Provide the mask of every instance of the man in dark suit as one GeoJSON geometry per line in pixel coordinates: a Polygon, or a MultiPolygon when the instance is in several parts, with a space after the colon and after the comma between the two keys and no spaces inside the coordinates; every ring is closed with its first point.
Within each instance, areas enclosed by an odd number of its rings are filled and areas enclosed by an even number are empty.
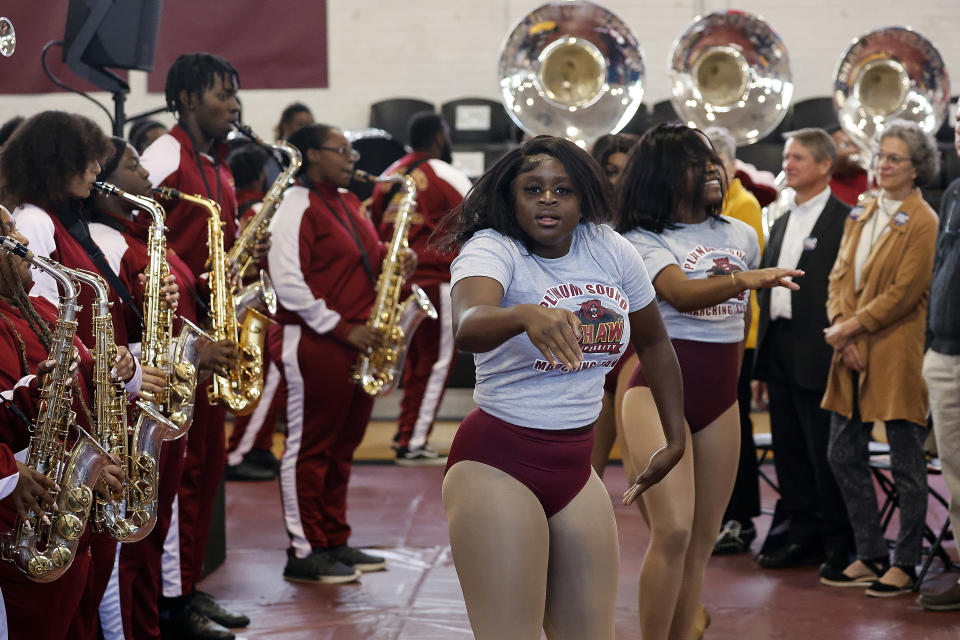
{"type": "Polygon", "coordinates": [[[819,564],[823,560],[844,568],[853,542],[845,507],[826,457],[831,415],[820,407],[833,353],[822,334],[829,325],[826,310],[828,277],[835,260],[850,208],[833,195],[828,185],[837,160],[837,151],[831,136],[821,129],[804,129],[787,134],[783,155],[783,167],[787,184],[795,193],[787,212],[774,223],[760,267],[792,267],[806,271],[798,291],[773,292],[769,289],[758,292],[760,312],[754,376],[760,393],[765,382],[768,397],[775,466],[781,494],[781,506],[789,520],[787,544],[758,556],[758,563],[765,569],[819,564]]]}

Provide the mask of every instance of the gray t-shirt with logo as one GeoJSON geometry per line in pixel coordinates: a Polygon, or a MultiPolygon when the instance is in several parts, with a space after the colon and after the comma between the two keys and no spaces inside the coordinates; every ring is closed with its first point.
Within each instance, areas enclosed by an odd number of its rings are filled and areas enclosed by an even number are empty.
{"type": "Polygon", "coordinates": [[[641,257],[625,239],[608,226],[582,222],[575,231],[569,252],[561,258],[547,259],[531,254],[521,242],[489,229],[479,231],[466,243],[451,266],[451,286],[467,277],[484,276],[497,280],[504,290],[501,308],[522,304],[539,304],[544,307],[567,309],[577,314],[583,325],[582,349],[585,359],[576,371],[568,371],[560,365],[553,368],[524,332],[513,337],[489,352],[474,354],[476,370],[475,403],[487,413],[514,425],[547,430],[573,429],[590,425],[598,418],[602,399],[604,377],[621,357],[630,337],[628,313],[641,309],[654,300],[655,294],[641,257]]]}
{"type": "MultiPolygon", "coordinates": [[[[760,250],[756,231],[746,223],[727,216],[721,216],[722,221],[712,218],[697,224],[682,224],[675,230],[666,229],[660,235],[640,228],[623,234],[640,252],[652,280],[663,270],[670,265],[678,265],[689,279],[698,279],[716,276],[728,277],[731,273],[755,269],[760,262],[760,250]]],[[[680,312],[658,297],[660,311],[671,338],[714,343],[730,343],[742,341],[744,333],[744,315],[748,307],[749,291],[715,305],[688,312],[680,312]]]]}

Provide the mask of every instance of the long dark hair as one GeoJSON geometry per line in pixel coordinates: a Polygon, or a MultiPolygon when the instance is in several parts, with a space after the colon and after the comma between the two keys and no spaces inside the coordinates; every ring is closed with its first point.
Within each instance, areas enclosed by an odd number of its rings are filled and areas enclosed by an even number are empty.
{"type": "Polygon", "coordinates": [[[563,166],[580,201],[581,222],[599,223],[606,218],[611,208],[610,186],[598,164],[587,152],[566,139],[549,136],[538,136],[504,155],[497,163],[483,174],[467,194],[462,203],[448,214],[435,231],[434,242],[442,251],[459,248],[478,231],[489,228],[521,241],[530,250],[534,242],[521,228],[516,218],[514,207],[513,182],[518,175],[532,171],[540,162],[539,156],[545,155],[557,159],[563,166]]]}
{"type": "Polygon", "coordinates": [[[649,130],[632,150],[620,181],[618,212],[618,229],[621,233],[640,228],[657,233],[677,228],[676,213],[681,205],[704,208],[709,217],[719,219],[723,204],[704,205],[704,187],[708,163],[712,164],[723,173],[722,161],[709,141],[701,131],[682,124],[664,123],[649,130]]]}

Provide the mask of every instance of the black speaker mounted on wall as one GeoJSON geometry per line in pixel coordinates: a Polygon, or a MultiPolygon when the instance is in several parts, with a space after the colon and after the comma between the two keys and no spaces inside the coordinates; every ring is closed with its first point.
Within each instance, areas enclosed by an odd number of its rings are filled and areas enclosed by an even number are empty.
{"type": "Polygon", "coordinates": [[[70,0],[68,8],[64,39],[63,60],[73,72],[106,91],[126,93],[130,90],[127,83],[117,75],[107,70],[107,67],[149,71],[153,69],[162,0],[70,0]]]}

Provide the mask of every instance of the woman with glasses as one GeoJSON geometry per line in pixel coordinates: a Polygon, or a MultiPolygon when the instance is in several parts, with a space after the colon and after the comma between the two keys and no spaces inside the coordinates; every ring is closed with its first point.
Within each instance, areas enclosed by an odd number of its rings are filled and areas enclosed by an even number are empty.
{"type": "MultiPolygon", "coordinates": [[[[286,392],[287,430],[286,449],[281,460],[280,476],[285,525],[291,541],[284,576],[288,580],[332,584],[356,581],[362,572],[385,569],[385,560],[347,545],[351,530],[346,519],[346,495],[352,457],[363,436],[371,413],[373,399],[351,380],[351,370],[360,352],[368,352],[379,345],[379,334],[365,325],[376,295],[376,283],[385,251],[372,224],[362,212],[360,200],[347,190],[358,156],[340,130],[321,123],[301,127],[288,140],[303,156],[298,185],[288,189],[273,221],[269,266],[280,304],[276,318],[281,325],[282,344],[270,349],[280,356],[279,367],[286,392]]],[[[408,251],[404,271],[410,274],[416,261],[408,251]]]]}
{"type": "Polygon", "coordinates": [[[915,566],[920,560],[927,501],[926,468],[923,448],[928,409],[927,390],[921,375],[927,301],[932,274],[938,218],[922,196],[917,186],[928,183],[938,175],[939,156],[935,144],[916,124],[896,120],[885,128],[873,161],[879,195],[851,211],[829,281],[827,310],[832,326],[825,330],[825,339],[835,350],[822,407],[832,412],[828,457],[848,511],[855,538],[858,559],[840,572],[825,566],[821,571],[821,583],[832,586],[867,587],[867,595],[886,598],[910,591],[916,579],[915,566]],[[868,446],[874,421],[884,421],[890,449],[891,470],[900,505],[900,525],[891,567],[868,460],[868,446]]]}

